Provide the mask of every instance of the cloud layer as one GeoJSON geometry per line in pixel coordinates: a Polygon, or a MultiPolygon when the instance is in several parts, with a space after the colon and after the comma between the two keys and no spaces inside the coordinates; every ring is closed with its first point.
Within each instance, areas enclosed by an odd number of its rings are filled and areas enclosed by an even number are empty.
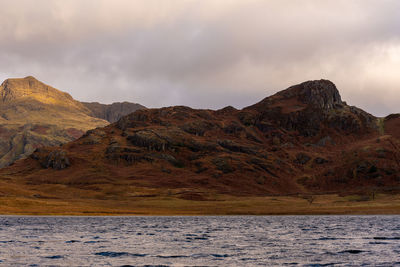
{"type": "Polygon", "coordinates": [[[34,0],[0,0],[0,78],[17,77],[32,75],[43,81],[71,94],[76,99],[87,101],[98,101],[106,103],[126,100],[140,103],[150,107],[178,105],[215,109],[230,105],[240,108],[254,103],[271,94],[305,80],[325,78],[335,82],[345,100],[350,104],[359,106],[376,115],[385,115],[400,111],[397,103],[400,96],[400,0],[298,0],[236,0],[145,0],[34,0]]]}

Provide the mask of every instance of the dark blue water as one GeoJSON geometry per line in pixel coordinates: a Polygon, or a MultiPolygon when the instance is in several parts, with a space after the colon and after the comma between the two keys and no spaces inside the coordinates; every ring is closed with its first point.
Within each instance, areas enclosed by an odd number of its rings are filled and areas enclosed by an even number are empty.
{"type": "Polygon", "coordinates": [[[5,266],[183,266],[359,266],[400,266],[400,216],[237,216],[233,217],[0,217],[0,265],[5,266]]]}

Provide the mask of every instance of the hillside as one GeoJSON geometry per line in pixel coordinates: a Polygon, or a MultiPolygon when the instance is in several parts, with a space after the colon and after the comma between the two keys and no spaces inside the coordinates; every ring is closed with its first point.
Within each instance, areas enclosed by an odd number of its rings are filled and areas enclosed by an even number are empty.
{"type": "MultiPolygon", "coordinates": [[[[109,126],[89,131],[79,139],[59,147],[50,147],[37,150],[30,158],[16,162],[13,166],[0,170],[0,176],[4,187],[18,185],[18,189],[9,190],[4,196],[22,198],[35,202],[35,195],[49,203],[60,201],[72,201],[82,204],[89,210],[96,210],[96,205],[112,210],[113,205],[124,205],[114,209],[129,211],[141,209],[137,204],[150,205],[154,209],[171,205],[194,205],[180,200],[206,201],[215,213],[220,213],[215,205],[222,205],[224,213],[229,208],[218,202],[228,196],[232,198],[242,197],[249,198],[299,195],[308,196],[324,194],[349,195],[390,194],[398,192],[400,177],[400,116],[392,115],[385,118],[377,118],[358,108],[350,106],[343,102],[335,85],[327,80],[306,82],[289,88],[265,99],[254,105],[240,110],[230,107],[219,110],[198,110],[182,106],[154,109],[139,110],[122,118],[109,126]]],[[[241,202],[234,206],[229,206],[233,211],[245,204],[241,202]]]]}
{"type": "MultiPolygon", "coordinates": [[[[58,90],[39,81],[31,76],[25,78],[7,79],[0,86],[0,167],[6,166],[18,159],[28,157],[37,147],[46,146],[56,146],[76,139],[83,135],[87,130],[107,125],[108,121],[96,116],[90,109],[80,102],[75,100],[67,93],[58,90]]],[[[121,112],[114,114],[113,118],[120,116],[121,112]]]]}

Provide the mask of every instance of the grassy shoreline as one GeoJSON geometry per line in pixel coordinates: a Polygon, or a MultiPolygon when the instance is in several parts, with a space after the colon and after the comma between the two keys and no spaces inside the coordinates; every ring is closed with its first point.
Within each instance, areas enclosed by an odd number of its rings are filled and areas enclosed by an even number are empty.
{"type": "Polygon", "coordinates": [[[0,215],[35,215],[42,216],[46,215],[85,216],[169,216],[231,215],[393,215],[400,214],[400,195],[392,195],[380,194],[371,199],[364,196],[353,195],[349,196],[340,196],[331,194],[314,196],[312,200],[306,197],[285,196],[273,197],[238,197],[223,195],[218,195],[214,200],[188,200],[172,197],[161,196],[120,200],[78,199],[42,199],[22,197],[0,197],[0,215]]]}

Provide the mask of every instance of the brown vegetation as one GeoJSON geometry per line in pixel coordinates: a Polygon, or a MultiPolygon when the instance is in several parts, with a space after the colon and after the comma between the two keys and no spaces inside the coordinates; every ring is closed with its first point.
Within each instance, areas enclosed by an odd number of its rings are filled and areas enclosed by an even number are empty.
{"type": "Polygon", "coordinates": [[[59,147],[50,147],[38,150],[29,158],[16,162],[13,166],[0,170],[4,204],[3,209],[5,213],[47,213],[65,214],[295,214],[366,213],[398,213],[400,203],[398,198],[400,165],[399,117],[391,116],[383,121],[342,101],[334,84],[325,80],[308,82],[291,87],[240,111],[230,107],[219,110],[197,110],[181,106],[157,109],[139,110],[106,127],[89,131],[79,139],[59,147]],[[355,202],[350,196],[370,196],[372,191],[374,198],[355,202]]]}

